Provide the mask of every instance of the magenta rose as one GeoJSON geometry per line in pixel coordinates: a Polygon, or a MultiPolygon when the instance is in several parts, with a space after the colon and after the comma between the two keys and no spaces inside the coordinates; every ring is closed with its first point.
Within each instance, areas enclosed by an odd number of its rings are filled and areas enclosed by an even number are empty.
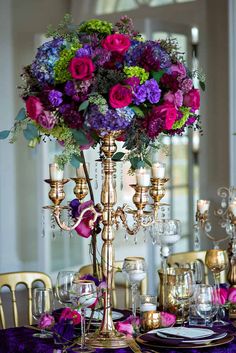
{"type": "Polygon", "coordinates": [[[110,105],[114,108],[122,108],[128,106],[132,101],[132,94],[129,88],[126,87],[118,83],[110,89],[109,96],[109,101],[110,105]]]}
{"type": "Polygon", "coordinates": [[[102,47],[112,52],[116,52],[120,54],[124,54],[129,48],[131,44],[129,38],[126,36],[125,35],[116,33],[117,34],[112,34],[107,36],[102,42],[102,47]]]}
{"type": "Polygon", "coordinates": [[[213,294],[213,302],[215,303],[219,303],[220,305],[224,305],[226,302],[228,295],[228,290],[225,288],[220,288],[219,290],[218,297],[217,294],[216,289],[214,289],[213,294]]]}
{"type": "Polygon", "coordinates": [[[118,331],[125,334],[128,337],[133,337],[131,336],[135,333],[135,329],[139,327],[140,323],[140,319],[131,315],[126,320],[121,322],[117,322],[115,325],[115,327],[117,330],[118,331]]]}
{"type": "Polygon", "coordinates": [[[95,70],[95,67],[90,57],[74,57],[70,62],[69,68],[72,78],[82,80],[87,80],[92,78],[92,75],[95,70]]]}
{"type": "Polygon", "coordinates": [[[182,63],[178,62],[180,63],[172,64],[170,69],[172,73],[175,73],[182,78],[185,78],[186,76],[186,71],[185,67],[182,63]]]}
{"type": "Polygon", "coordinates": [[[48,130],[50,130],[54,127],[56,120],[54,116],[53,116],[51,112],[47,111],[43,111],[43,112],[38,118],[38,123],[44,128],[48,130]]]}
{"type": "Polygon", "coordinates": [[[200,106],[200,93],[198,89],[193,89],[187,93],[184,97],[184,105],[191,108],[194,111],[198,110],[200,106]]]}
{"type": "Polygon", "coordinates": [[[155,106],[155,111],[156,115],[157,115],[165,121],[165,126],[163,127],[167,130],[171,130],[175,121],[176,121],[177,115],[177,111],[173,103],[166,102],[161,105],[156,107],[155,106]]]}
{"type": "Polygon", "coordinates": [[[183,95],[181,90],[178,90],[174,93],[170,91],[168,92],[164,95],[164,101],[174,104],[177,108],[178,107],[182,106],[183,102],[183,95]]]}
{"type": "Polygon", "coordinates": [[[69,320],[73,322],[73,325],[78,325],[81,321],[81,315],[75,310],[73,310],[67,307],[62,312],[60,316],[59,321],[64,320],[69,320]]]}
{"type": "Polygon", "coordinates": [[[228,301],[230,301],[232,303],[236,303],[236,288],[232,287],[233,288],[229,288],[228,293],[228,301]]]}
{"type": "Polygon", "coordinates": [[[38,325],[40,329],[50,328],[55,322],[54,317],[47,313],[44,314],[40,317],[38,325]]]}
{"type": "Polygon", "coordinates": [[[165,312],[160,312],[161,320],[161,327],[168,327],[174,325],[176,321],[176,316],[173,314],[165,312]]]}
{"type": "Polygon", "coordinates": [[[38,118],[43,111],[43,106],[39,98],[34,96],[29,96],[26,101],[26,107],[27,113],[31,119],[35,120],[36,122],[38,119],[38,118]]]}

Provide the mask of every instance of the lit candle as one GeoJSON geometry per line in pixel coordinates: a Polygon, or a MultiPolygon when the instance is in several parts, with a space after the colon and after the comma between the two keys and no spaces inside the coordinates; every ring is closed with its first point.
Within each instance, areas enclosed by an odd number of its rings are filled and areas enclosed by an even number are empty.
{"type": "Polygon", "coordinates": [[[236,215],[236,201],[234,201],[230,203],[229,206],[229,212],[230,210],[235,218],[236,215]]]}
{"type": "Polygon", "coordinates": [[[140,305],[140,312],[155,311],[156,309],[156,305],[152,303],[148,302],[146,303],[144,303],[140,305]]]}
{"type": "Polygon", "coordinates": [[[138,185],[141,186],[149,186],[150,184],[150,175],[147,169],[143,168],[141,168],[136,170],[136,180],[138,185]]]}
{"type": "Polygon", "coordinates": [[[63,176],[64,170],[60,169],[58,165],[59,164],[53,163],[55,164],[49,164],[49,170],[50,180],[55,181],[59,181],[63,180],[63,176]]]}
{"type": "Polygon", "coordinates": [[[165,175],[165,164],[164,164],[157,162],[152,164],[152,177],[154,178],[158,178],[163,179],[165,175]]]}
{"type": "Polygon", "coordinates": [[[139,282],[143,280],[146,276],[146,273],[142,270],[131,270],[133,271],[129,271],[128,274],[130,282],[139,282]]]}
{"type": "MultiPolygon", "coordinates": [[[[83,164],[80,164],[79,168],[76,168],[76,177],[79,178],[86,178],[86,176],[84,170],[83,164]]],[[[86,163],[86,165],[88,173],[89,173],[89,163],[86,163]]]]}
{"type": "Polygon", "coordinates": [[[208,200],[198,200],[197,203],[197,210],[202,214],[203,214],[207,211],[208,212],[210,204],[210,201],[208,200]]]}

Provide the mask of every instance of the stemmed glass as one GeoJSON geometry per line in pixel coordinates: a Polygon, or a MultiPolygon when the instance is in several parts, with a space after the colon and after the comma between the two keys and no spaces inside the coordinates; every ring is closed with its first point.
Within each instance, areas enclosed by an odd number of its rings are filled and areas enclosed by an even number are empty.
{"type": "MultiPolygon", "coordinates": [[[[45,288],[35,288],[33,289],[32,300],[32,312],[34,319],[38,321],[42,315],[47,313],[51,313],[54,308],[53,292],[51,289],[45,288]]],[[[46,331],[46,330],[41,329],[41,331],[42,332],[33,334],[34,337],[45,338],[51,338],[52,334],[51,333],[46,331]]]]}
{"type": "Polygon", "coordinates": [[[227,323],[220,319],[219,315],[220,303],[220,272],[224,271],[227,268],[228,264],[228,256],[226,252],[226,251],[218,249],[210,249],[212,250],[207,250],[205,258],[205,262],[206,266],[210,269],[213,274],[214,278],[215,285],[216,301],[218,308],[215,321],[213,323],[216,325],[226,325],[227,323]]]}
{"type": "Polygon", "coordinates": [[[86,353],[95,351],[92,349],[88,348],[85,344],[85,309],[95,303],[97,299],[97,288],[94,282],[93,281],[85,280],[74,280],[72,287],[71,294],[70,294],[73,301],[74,303],[76,300],[77,304],[81,307],[81,345],[79,349],[76,349],[76,352],[80,352],[80,353],[84,352],[86,353]]]}
{"type": "Polygon", "coordinates": [[[203,284],[200,284],[197,289],[197,293],[195,297],[195,307],[198,314],[201,317],[205,320],[205,326],[212,326],[209,324],[209,320],[216,315],[218,309],[217,305],[214,300],[214,294],[212,286],[203,284]]]}
{"type": "Polygon", "coordinates": [[[146,277],[146,264],[144,258],[140,257],[128,257],[124,259],[122,271],[127,276],[128,280],[131,285],[131,290],[132,310],[132,314],[135,319],[136,316],[137,302],[138,290],[138,286],[141,281],[146,277]]]}
{"type": "Polygon", "coordinates": [[[56,284],[56,294],[59,301],[59,302],[65,306],[69,306],[72,304],[71,297],[71,292],[73,281],[77,273],[78,272],[72,271],[60,271],[58,274],[56,284]]]}
{"type": "Polygon", "coordinates": [[[185,322],[184,315],[184,311],[185,303],[187,303],[192,298],[194,291],[195,285],[193,272],[191,270],[187,270],[184,272],[176,275],[175,279],[175,283],[172,288],[172,294],[175,299],[181,304],[182,308],[182,325],[184,325],[184,320],[185,322]]]}

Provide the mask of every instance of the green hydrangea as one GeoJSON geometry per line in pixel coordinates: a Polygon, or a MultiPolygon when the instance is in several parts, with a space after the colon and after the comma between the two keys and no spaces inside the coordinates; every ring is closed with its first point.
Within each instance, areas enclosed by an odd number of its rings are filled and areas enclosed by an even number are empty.
{"type": "Polygon", "coordinates": [[[173,130],[182,128],[188,119],[191,113],[190,112],[190,108],[186,107],[181,107],[180,110],[181,111],[183,115],[181,119],[175,122],[172,128],[173,130]]]}
{"type": "Polygon", "coordinates": [[[124,67],[123,72],[129,77],[134,77],[134,76],[139,78],[141,84],[145,82],[148,78],[149,77],[149,73],[145,71],[146,70],[142,68],[137,66],[132,66],[128,67],[124,67]]]}
{"type": "MultiPolygon", "coordinates": [[[[70,128],[69,128],[62,123],[59,125],[54,126],[54,128],[50,130],[50,135],[52,135],[52,136],[60,141],[64,141],[71,140],[73,136],[71,131],[70,128]]],[[[44,134],[47,135],[49,134],[49,130],[42,128],[44,127],[39,126],[39,131],[44,134]]]]}
{"type": "Polygon", "coordinates": [[[108,34],[106,35],[111,34],[112,29],[113,27],[112,23],[106,21],[102,21],[97,19],[92,19],[90,20],[85,22],[81,24],[81,25],[79,28],[79,32],[91,34],[93,33],[108,34]]]}
{"type": "Polygon", "coordinates": [[[68,72],[68,67],[71,60],[75,55],[75,53],[78,49],[82,47],[82,45],[78,43],[73,43],[70,48],[71,49],[65,49],[61,51],[59,60],[56,63],[54,67],[55,77],[55,82],[58,83],[63,83],[71,79],[71,75],[69,71],[68,72]]]}
{"type": "Polygon", "coordinates": [[[92,95],[88,98],[89,102],[89,103],[94,104],[98,106],[98,110],[103,114],[105,115],[108,109],[108,105],[106,100],[102,95],[98,94],[93,94],[95,95],[92,95]]]}

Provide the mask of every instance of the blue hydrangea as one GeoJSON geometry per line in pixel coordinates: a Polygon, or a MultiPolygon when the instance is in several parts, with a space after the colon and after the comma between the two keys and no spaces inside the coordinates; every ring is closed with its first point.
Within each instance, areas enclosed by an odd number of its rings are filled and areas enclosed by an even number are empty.
{"type": "Polygon", "coordinates": [[[58,61],[61,50],[65,47],[64,40],[60,38],[51,40],[45,43],[39,47],[34,61],[31,66],[31,71],[33,75],[42,85],[47,83],[52,85],[54,82],[54,64],[58,61]]]}

